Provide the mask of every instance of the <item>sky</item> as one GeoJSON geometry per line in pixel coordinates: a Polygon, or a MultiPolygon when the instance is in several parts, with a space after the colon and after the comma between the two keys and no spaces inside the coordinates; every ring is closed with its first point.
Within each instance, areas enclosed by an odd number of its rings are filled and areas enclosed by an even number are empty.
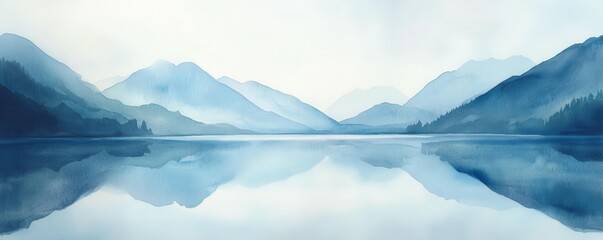
{"type": "Polygon", "coordinates": [[[413,95],[429,82],[445,71],[454,70],[470,59],[505,58],[515,55],[523,55],[538,63],[551,57],[570,45],[603,34],[603,1],[595,0],[518,0],[496,1],[468,0],[453,1],[447,0],[310,0],[300,1],[266,0],[249,1],[241,0],[184,0],[162,1],[95,0],[87,1],[65,0],[0,0],[0,33],[11,32],[30,39],[50,55],[69,66],[87,81],[93,82],[118,75],[127,76],[137,70],[149,66],[158,58],[176,63],[192,61],[215,77],[227,76],[241,81],[254,80],[295,96],[306,102],[324,110],[340,96],[355,89],[364,89],[380,85],[394,86],[409,96],[413,95]]]}

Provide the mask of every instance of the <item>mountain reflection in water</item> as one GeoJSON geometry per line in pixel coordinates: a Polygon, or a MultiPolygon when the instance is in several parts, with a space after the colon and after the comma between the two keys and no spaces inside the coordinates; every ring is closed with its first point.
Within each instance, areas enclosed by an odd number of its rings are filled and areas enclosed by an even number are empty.
{"type": "Polygon", "coordinates": [[[120,189],[137,200],[159,207],[176,203],[187,208],[194,208],[200,205],[222,185],[234,181],[255,189],[308,171],[327,158],[345,165],[365,164],[380,168],[395,168],[404,170],[430,192],[444,199],[452,199],[469,206],[478,206],[493,209],[508,209],[522,205],[542,212],[576,231],[603,231],[603,138],[596,137],[476,136],[453,135],[447,136],[406,136],[402,135],[380,136],[295,136],[283,137],[259,136],[101,139],[48,139],[4,140],[0,144],[0,232],[9,236],[17,230],[29,227],[32,222],[46,217],[55,211],[67,208],[75,202],[105,186],[120,189]]]}

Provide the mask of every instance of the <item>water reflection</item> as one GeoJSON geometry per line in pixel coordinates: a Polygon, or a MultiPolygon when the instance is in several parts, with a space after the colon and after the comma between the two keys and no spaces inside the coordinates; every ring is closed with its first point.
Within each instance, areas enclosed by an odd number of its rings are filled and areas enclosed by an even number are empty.
{"type": "MultiPolygon", "coordinates": [[[[416,137],[393,136],[373,138],[331,138],[322,140],[315,138],[293,137],[277,140],[265,137],[259,139],[221,139],[204,138],[140,139],[33,140],[0,142],[0,232],[7,234],[30,225],[34,221],[66,207],[104,186],[111,186],[127,193],[137,200],[159,207],[175,203],[190,208],[198,207],[222,185],[235,182],[253,189],[275,182],[279,182],[308,171],[327,158],[351,166],[362,164],[378,167],[403,169],[432,193],[445,199],[453,199],[466,205],[486,207],[493,209],[507,209],[519,206],[513,200],[527,207],[537,209],[575,229],[603,230],[603,173],[602,150],[603,142],[601,138],[552,138],[530,137],[463,136],[416,137]]],[[[363,174],[368,171],[359,171],[360,177],[375,178],[378,174],[363,174]]]]}
{"type": "Polygon", "coordinates": [[[603,230],[603,165],[601,156],[603,156],[603,139],[599,137],[593,138],[554,137],[550,138],[520,138],[511,137],[502,139],[488,139],[445,141],[425,143],[422,151],[427,154],[432,154],[449,163],[458,171],[468,174],[484,183],[491,189],[518,202],[526,207],[538,209],[569,226],[577,228],[603,230]]]}
{"type": "Polygon", "coordinates": [[[150,143],[146,141],[106,141],[84,140],[64,140],[43,141],[37,140],[15,142],[5,142],[0,145],[0,195],[0,232],[8,232],[27,227],[33,221],[71,204],[85,194],[90,192],[99,187],[107,178],[107,174],[114,168],[120,166],[119,159],[126,157],[139,157],[150,152],[149,147],[150,143]]]}

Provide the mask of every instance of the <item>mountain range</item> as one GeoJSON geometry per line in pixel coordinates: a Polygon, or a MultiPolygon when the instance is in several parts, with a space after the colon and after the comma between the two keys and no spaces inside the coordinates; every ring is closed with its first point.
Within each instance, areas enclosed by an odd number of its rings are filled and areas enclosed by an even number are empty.
{"type": "Polygon", "coordinates": [[[68,67],[45,53],[30,41],[20,36],[8,33],[0,35],[0,58],[9,61],[14,61],[18,63],[32,80],[27,84],[15,78],[4,78],[2,84],[7,90],[21,95],[40,105],[52,108],[62,105],[74,111],[83,119],[112,119],[121,124],[127,123],[131,120],[137,120],[140,124],[143,120],[155,135],[175,135],[229,133],[241,132],[240,130],[228,125],[209,125],[197,122],[178,113],[168,111],[164,107],[154,104],[139,106],[127,106],[116,100],[109,99],[99,92],[96,87],[82,80],[80,75],[74,72],[68,67]]]}
{"type": "Polygon", "coordinates": [[[283,93],[255,81],[248,81],[243,83],[228,77],[222,77],[217,80],[243,95],[247,99],[257,106],[266,111],[273,112],[292,121],[302,124],[316,130],[325,131],[331,130],[337,127],[339,123],[312,106],[303,102],[291,95],[283,93]]]}
{"type": "Polygon", "coordinates": [[[430,82],[407,102],[404,106],[417,108],[437,114],[438,116],[444,114],[466,102],[470,101],[476,97],[486,92],[501,82],[512,76],[524,73],[536,64],[529,59],[522,56],[513,56],[505,59],[499,59],[491,58],[479,61],[471,60],[465,63],[456,70],[446,72],[430,82]]]}
{"type": "Polygon", "coordinates": [[[177,65],[161,60],[156,62],[152,66],[139,70],[132,74],[125,80],[103,91],[107,97],[119,100],[125,104],[137,106],[148,104],[159,104],[172,111],[176,111],[199,122],[214,124],[229,124],[241,129],[267,133],[291,133],[312,131],[312,128],[285,118],[273,112],[264,110],[253,103],[243,95],[226,85],[218,81],[194,63],[186,62],[177,65]]]}
{"type": "Polygon", "coordinates": [[[0,137],[118,136],[273,133],[378,133],[398,132],[439,133],[493,133],[584,134],[603,133],[603,93],[603,36],[589,39],[583,43],[573,45],[550,59],[537,65],[525,57],[515,56],[503,60],[493,59],[466,62],[457,70],[443,73],[410,99],[393,87],[376,87],[366,90],[355,90],[339,98],[327,111],[328,115],[295,97],[254,81],[242,82],[226,77],[216,79],[192,62],[176,64],[161,60],[124,78],[114,78],[97,82],[103,91],[85,81],[69,67],[48,55],[27,39],[13,34],[2,34],[0,38],[0,120],[0,137]]]}
{"type": "Polygon", "coordinates": [[[326,111],[327,114],[337,121],[342,121],[346,119],[351,118],[368,109],[374,106],[385,102],[395,104],[404,104],[409,98],[399,90],[390,86],[376,86],[365,90],[356,89],[338,98],[326,111]]]}
{"type": "Polygon", "coordinates": [[[99,119],[82,118],[78,113],[64,103],[61,103],[55,107],[46,106],[36,102],[19,93],[14,92],[6,87],[7,83],[13,81],[19,84],[18,86],[22,88],[27,88],[36,92],[44,96],[48,99],[56,99],[61,98],[60,94],[44,86],[36,85],[32,78],[28,75],[20,64],[16,62],[0,59],[0,124],[0,136],[7,137],[44,137],[83,136],[117,136],[150,135],[153,133],[147,127],[144,120],[139,128],[136,120],[130,120],[122,124],[115,120],[107,118],[99,119]]]}
{"type": "Polygon", "coordinates": [[[355,116],[345,120],[341,123],[360,124],[372,126],[390,126],[394,125],[400,128],[404,128],[409,125],[420,121],[424,123],[433,121],[439,116],[464,103],[484,93],[497,84],[511,76],[523,73],[534,65],[532,61],[525,57],[521,56],[515,56],[502,60],[492,58],[480,61],[471,60],[462,65],[459,69],[443,73],[437,78],[428,83],[424,88],[404,104],[383,104],[377,105],[355,116]]]}
{"type": "MultiPolygon", "coordinates": [[[[419,131],[428,132],[505,133],[547,133],[544,128],[546,121],[557,112],[577,99],[585,97],[590,98],[603,88],[603,35],[569,47],[550,59],[539,64],[519,76],[512,76],[482,95],[442,116],[437,120],[422,127],[419,131]]],[[[603,129],[603,120],[597,117],[590,119],[584,119],[580,121],[590,121],[597,129],[603,129]]],[[[576,128],[572,133],[584,132],[576,128]]],[[[557,133],[563,130],[557,129],[557,133]]]]}
{"type": "Polygon", "coordinates": [[[351,124],[364,125],[376,127],[385,127],[403,129],[409,125],[420,121],[425,122],[437,118],[436,114],[414,107],[410,107],[384,102],[364,111],[352,118],[342,121],[343,124],[351,124]]]}

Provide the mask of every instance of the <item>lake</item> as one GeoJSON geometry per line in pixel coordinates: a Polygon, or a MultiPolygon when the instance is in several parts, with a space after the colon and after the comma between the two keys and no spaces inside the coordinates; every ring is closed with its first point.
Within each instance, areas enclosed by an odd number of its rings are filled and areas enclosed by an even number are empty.
{"type": "Polygon", "coordinates": [[[0,239],[456,239],[603,239],[603,137],[561,137],[489,135],[242,135],[238,136],[212,136],[94,139],[34,139],[0,140],[0,239]]]}

